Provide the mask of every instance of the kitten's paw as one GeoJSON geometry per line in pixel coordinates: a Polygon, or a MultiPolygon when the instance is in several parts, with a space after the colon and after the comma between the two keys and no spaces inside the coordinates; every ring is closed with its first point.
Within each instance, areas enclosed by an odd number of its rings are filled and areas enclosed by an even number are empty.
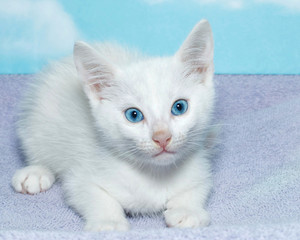
{"type": "Polygon", "coordinates": [[[168,227],[189,228],[204,227],[209,225],[210,221],[210,217],[208,212],[203,209],[204,210],[198,211],[194,211],[184,208],[175,208],[171,209],[167,209],[164,213],[166,223],[168,227]]]}
{"type": "Polygon", "coordinates": [[[87,223],[84,230],[89,231],[125,231],[129,230],[130,226],[127,220],[119,221],[112,221],[107,220],[107,221],[88,222],[87,223]]]}
{"type": "Polygon", "coordinates": [[[47,169],[41,166],[28,166],[22,169],[18,170],[17,170],[12,179],[12,185],[15,190],[15,191],[26,194],[35,194],[44,191],[48,190],[52,185],[54,183],[55,179],[54,175],[47,169]]]}

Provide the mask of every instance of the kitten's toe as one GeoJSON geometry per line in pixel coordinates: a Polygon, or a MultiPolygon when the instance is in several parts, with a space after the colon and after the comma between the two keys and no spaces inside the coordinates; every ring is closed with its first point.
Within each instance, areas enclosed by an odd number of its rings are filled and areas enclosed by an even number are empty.
{"type": "Polygon", "coordinates": [[[23,192],[26,192],[32,194],[36,194],[36,193],[40,192],[40,190],[39,177],[37,175],[33,174],[29,174],[27,178],[23,183],[23,192]]]}
{"type": "Polygon", "coordinates": [[[89,222],[86,224],[85,229],[87,231],[125,231],[129,230],[130,226],[127,220],[121,221],[110,221],[106,220],[108,221],[89,222]]]}
{"type": "Polygon", "coordinates": [[[188,209],[182,208],[175,208],[173,209],[167,209],[164,213],[165,218],[167,226],[169,227],[188,228],[204,227],[209,225],[210,221],[210,217],[208,212],[203,209],[200,211],[193,211],[188,209]]]}
{"type": "Polygon", "coordinates": [[[22,169],[16,171],[15,175],[13,176],[12,183],[13,188],[14,187],[15,191],[23,193],[34,194],[44,191],[50,188],[54,182],[55,178],[53,174],[47,169],[43,167],[39,166],[29,166],[22,169]]]}

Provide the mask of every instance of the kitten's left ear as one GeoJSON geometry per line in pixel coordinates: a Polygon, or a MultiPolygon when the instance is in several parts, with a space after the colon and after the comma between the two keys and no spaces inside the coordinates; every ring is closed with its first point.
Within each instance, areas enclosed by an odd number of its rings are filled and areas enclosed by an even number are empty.
{"type": "Polygon", "coordinates": [[[212,31],[209,23],[207,20],[203,19],[195,26],[187,38],[184,42],[179,50],[175,55],[184,66],[184,75],[188,76],[192,74],[199,74],[209,72],[213,72],[213,56],[214,52],[212,31]]]}
{"type": "Polygon", "coordinates": [[[78,73],[79,77],[83,83],[84,90],[86,94],[91,101],[97,101],[101,100],[101,90],[105,87],[113,85],[114,72],[115,74],[114,67],[110,63],[101,57],[98,51],[90,46],[86,43],[82,42],[76,42],[74,46],[73,56],[75,65],[78,73]]]}

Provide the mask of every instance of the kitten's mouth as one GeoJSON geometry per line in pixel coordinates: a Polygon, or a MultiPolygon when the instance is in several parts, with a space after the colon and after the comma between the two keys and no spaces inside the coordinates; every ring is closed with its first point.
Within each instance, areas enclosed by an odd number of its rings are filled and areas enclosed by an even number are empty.
{"type": "Polygon", "coordinates": [[[152,156],[155,157],[159,156],[163,154],[175,154],[175,152],[165,150],[164,148],[162,151],[152,156]]]}

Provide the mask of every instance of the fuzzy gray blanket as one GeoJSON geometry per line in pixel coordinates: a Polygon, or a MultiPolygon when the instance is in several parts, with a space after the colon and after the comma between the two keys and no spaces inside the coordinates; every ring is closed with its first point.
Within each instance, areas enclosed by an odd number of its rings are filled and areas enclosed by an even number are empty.
{"type": "Polygon", "coordinates": [[[208,202],[208,208],[212,216],[212,223],[209,227],[201,229],[166,229],[162,216],[148,217],[128,217],[133,228],[128,232],[117,232],[87,233],[82,231],[83,223],[80,217],[64,203],[63,195],[58,182],[49,191],[36,195],[22,195],[13,191],[10,182],[15,170],[23,166],[23,156],[19,150],[14,128],[14,123],[16,119],[17,105],[28,84],[32,79],[33,75],[0,75],[0,173],[1,177],[0,186],[0,239],[68,239],[72,240],[81,239],[173,239],[290,239],[300,239],[300,76],[242,75],[216,75],[217,100],[215,118],[222,126],[222,131],[213,161],[213,171],[214,189],[208,202]]]}

